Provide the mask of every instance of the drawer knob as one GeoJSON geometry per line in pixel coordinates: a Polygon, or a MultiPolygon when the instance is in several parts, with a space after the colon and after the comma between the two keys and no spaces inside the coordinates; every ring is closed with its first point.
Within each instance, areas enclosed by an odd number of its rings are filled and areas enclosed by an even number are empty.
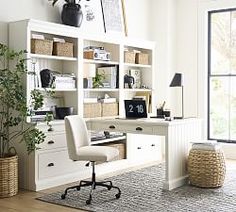
{"type": "Polygon", "coordinates": [[[116,126],[112,125],[108,127],[111,129],[115,129],[115,127],[116,126]]]}
{"type": "Polygon", "coordinates": [[[137,131],[141,131],[144,130],[140,127],[137,127],[136,130],[137,131]]]}
{"type": "Polygon", "coordinates": [[[156,146],[154,145],[156,144],[151,144],[152,147],[156,146]]]}
{"type": "Polygon", "coordinates": [[[48,141],[48,144],[52,144],[56,143],[52,140],[48,141]]]}
{"type": "Polygon", "coordinates": [[[137,149],[143,149],[141,147],[137,147],[137,149]]]}
{"type": "Polygon", "coordinates": [[[48,167],[53,167],[54,165],[54,163],[50,163],[49,162],[48,167]]]}

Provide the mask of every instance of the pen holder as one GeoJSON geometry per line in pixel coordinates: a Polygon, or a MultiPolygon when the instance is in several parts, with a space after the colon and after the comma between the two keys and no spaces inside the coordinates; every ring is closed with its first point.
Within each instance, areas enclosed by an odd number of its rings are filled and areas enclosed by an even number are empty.
{"type": "Polygon", "coordinates": [[[159,108],[157,110],[157,118],[165,118],[163,109],[159,108]]]}
{"type": "Polygon", "coordinates": [[[166,117],[170,117],[171,115],[171,114],[170,110],[165,110],[167,111],[163,111],[163,115],[166,117]]]}

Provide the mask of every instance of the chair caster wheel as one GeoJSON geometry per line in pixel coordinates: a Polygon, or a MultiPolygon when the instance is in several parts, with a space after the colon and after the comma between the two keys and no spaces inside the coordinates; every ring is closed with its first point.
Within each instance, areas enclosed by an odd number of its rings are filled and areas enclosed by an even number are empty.
{"type": "Polygon", "coordinates": [[[119,193],[115,195],[116,199],[119,199],[121,194],[119,193]]]}
{"type": "Polygon", "coordinates": [[[80,191],[80,187],[75,188],[78,190],[76,191],[80,191]]]}
{"type": "Polygon", "coordinates": [[[112,187],[110,186],[109,185],[108,190],[111,190],[112,187]]]}
{"type": "Polygon", "coordinates": [[[87,205],[91,204],[91,199],[87,200],[86,199],[86,203],[87,205]]]}
{"type": "Polygon", "coordinates": [[[64,194],[62,194],[61,197],[61,199],[65,199],[66,195],[64,194]]]}

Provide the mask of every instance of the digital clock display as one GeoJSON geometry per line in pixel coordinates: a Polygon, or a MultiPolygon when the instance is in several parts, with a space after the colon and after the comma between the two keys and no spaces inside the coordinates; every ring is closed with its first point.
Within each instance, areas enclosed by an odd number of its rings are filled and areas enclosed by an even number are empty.
{"type": "Polygon", "coordinates": [[[147,116],[146,106],[146,102],[143,100],[125,100],[125,104],[126,118],[146,118],[147,116]]]}

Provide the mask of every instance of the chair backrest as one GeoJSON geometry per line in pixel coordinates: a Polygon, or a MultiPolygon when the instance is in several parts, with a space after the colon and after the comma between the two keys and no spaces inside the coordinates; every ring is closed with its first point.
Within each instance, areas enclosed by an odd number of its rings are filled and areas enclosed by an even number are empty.
{"type": "Polygon", "coordinates": [[[72,115],[70,116],[66,116],[65,119],[65,125],[67,144],[69,157],[71,160],[75,160],[77,155],[78,155],[77,152],[79,148],[79,147],[86,146],[90,145],[90,140],[89,138],[86,124],[83,118],[82,118],[78,115],[72,115]]]}

